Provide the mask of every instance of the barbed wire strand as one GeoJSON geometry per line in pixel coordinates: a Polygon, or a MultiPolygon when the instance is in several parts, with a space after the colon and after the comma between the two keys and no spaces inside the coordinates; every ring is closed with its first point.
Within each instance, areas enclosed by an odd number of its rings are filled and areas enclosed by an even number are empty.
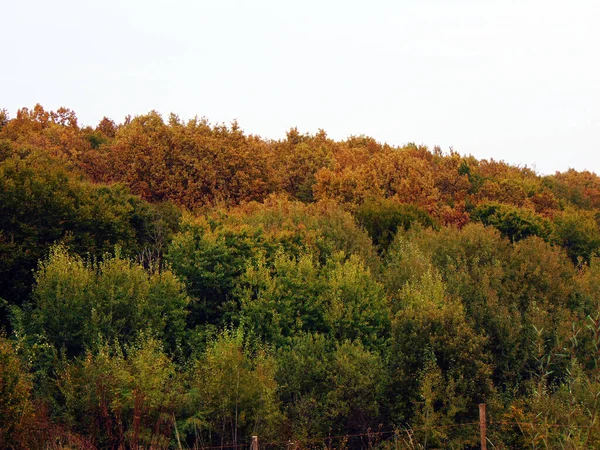
{"type": "MultiPolygon", "coordinates": [[[[453,424],[437,425],[414,427],[403,427],[393,430],[341,435],[327,436],[309,439],[294,439],[278,441],[264,442],[260,442],[260,446],[285,446],[293,444],[305,445],[335,440],[368,437],[380,437],[384,435],[389,435],[389,438],[381,442],[383,442],[392,438],[398,433],[406,431],[420,431],[455,428],[465,427],[475,425],[480,425],[478,421],[453,424]]],[[[589,425],[566,424],[554,423],[542,423],[507,421],[497,421],[489,420],[487,426],[506,426],[533,427],[567,428],[586,429],[593,429],[600,430],[600,425],[593,426],[589,425]]],[[[248,448],[252,442],[235,443],[212,446],[199,446],[198,448],[202,450],[218,450],[248,448]]]]}
{"type": "MultiPolygon", "coordinates": [[[[480,422],[467,422],[463,423],[432,426],[412,427],[408,427],[398,428],[397,430],[369,432],[364,433],[327,436],[309,439],[306,440],[302,439],[265,442],[260,442],[260,446],[288,445],[294,443],[306,444],[330,440],[347,439],[361,437],[375,437],[385,435],[390,435],[391,438],[397,433],[402,431],[409,430],[413,431],[434,429],[453,428],[474,425],[476,425],[480,422]]],[[[251,442],[233,444],[235,443],[212,446],[200,446],[199,448],[203,450],[214,450],[231,449],[247,447],[251,446],[251,442]]]]}

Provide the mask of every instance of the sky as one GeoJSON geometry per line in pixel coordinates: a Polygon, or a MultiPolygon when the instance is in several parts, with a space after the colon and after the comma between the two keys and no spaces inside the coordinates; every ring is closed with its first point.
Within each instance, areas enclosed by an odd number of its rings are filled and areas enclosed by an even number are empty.
{"type": "Polygon", "coordinates": [[[64,106],[75,110],[81,124],[95,126],[105,115],[119,123],[129,114],[133,116],[155,110],[167,117],[172,111],[185,120],[198,116],[215,123],[237,121],[247,133],[278,140],[292,127],[312,134],[323,128],[334,140],[362,134],[396,146],[412,142],[532,168],[542,175],[572,168],[600,173],[600,3],[596,0],[402,0],[390,1],[184,0],[58,1],[6,0],[0,9],[0,27],[3,39],[0,73],[0,106],[14,116],[18,108],[42,104],[47,110],[64,106]]]}

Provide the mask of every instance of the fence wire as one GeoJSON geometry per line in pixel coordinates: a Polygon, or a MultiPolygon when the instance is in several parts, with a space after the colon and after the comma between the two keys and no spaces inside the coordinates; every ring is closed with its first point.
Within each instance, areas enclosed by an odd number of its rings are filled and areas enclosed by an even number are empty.
{"type": "MultiPolygon", "coordinates": [[[[424,447],[417,442],[416,435],[423,432],[442,431],[462,428],[472,435],[472,441],[477,441],[479,437],[479,421],[452,424],[408,427],[384,431],[368,431],[364,433],[337,435],[330,435],[312,438],[262,442],[258,441],[260,450],[336,450],[343,449],[380,450],[384,449],[388,450],[418,449],[424,447]]],[[[559,428],[571,429],[600,430],[600,425],[586,425],[555,423],[543,423],[508,421],[500,421],[488,420],[486,424],[491,435],[500,428],[516,427],[520,429],[559,428]]],[[[251,450],[251,441],[245,441],[236,443],[208,446],[198,445],[193,447],[194,450],[251,450]]]]}

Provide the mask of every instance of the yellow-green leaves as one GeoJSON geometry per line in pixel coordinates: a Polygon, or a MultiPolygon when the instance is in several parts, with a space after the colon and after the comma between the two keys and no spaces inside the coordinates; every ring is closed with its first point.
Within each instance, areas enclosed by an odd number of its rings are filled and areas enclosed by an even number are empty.
{"type": "Polygon", "coordinates": [[[179,281],[168,270],[161,273],[150,273],[140,266],[122,258],[118,253],[113,257],[106,255],[104,260],[98,263],[84,262],[81,258],[71,255],[64,246],[56,246],[47,261],[42,262],[36,277],[34,292],[35,303],[32,312],[30,331],[39,333],[44,336],[59,350],[65,349],[69,355],[77,355],[85,348],[92,348],[99,343],[116,341],[125,342],[131,341],[139,332],[149,332],[168,343],[171,349],[182,339],[185,323],[185,310],[188,300],[179,281]]]}

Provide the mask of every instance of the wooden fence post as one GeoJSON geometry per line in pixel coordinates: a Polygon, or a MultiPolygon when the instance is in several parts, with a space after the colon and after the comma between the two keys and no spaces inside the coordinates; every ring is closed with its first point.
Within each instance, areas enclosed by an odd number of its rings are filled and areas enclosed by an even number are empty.
{"type": "Polygon", "coordinates": [[[487,450],[486,424],[486,405],[486,403],[479,404],[479,422],[480,432],[481,450],[487,450]]]}
{"type": "Polygon", "coordinates": [[[258,437],[259,436],[252,436],[251,450],[259,450],[258,437]]]}

